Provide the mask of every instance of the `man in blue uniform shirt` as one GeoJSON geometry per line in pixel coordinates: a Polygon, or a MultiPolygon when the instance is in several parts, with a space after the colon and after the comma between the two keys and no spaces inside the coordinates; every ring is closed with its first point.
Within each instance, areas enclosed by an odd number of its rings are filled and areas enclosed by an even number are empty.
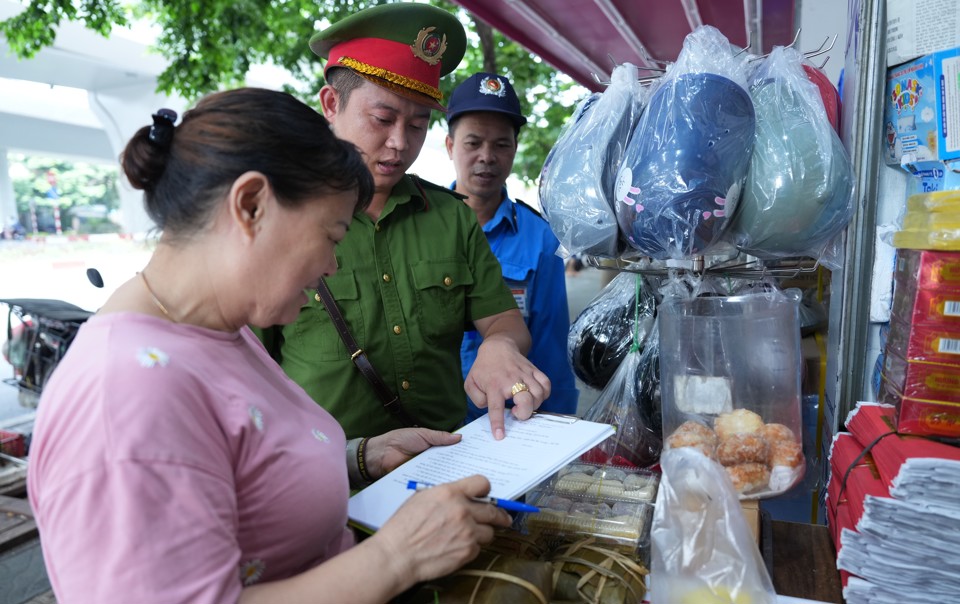
{"type": "MultiPolygon", "coordinates": [[[[455,166],[457,178],[451,188],[466,197],[466,202],[474,211],[493,252],[500,262],[505,280],[512,291],[532,337],[528,359],[551,379],[551,393],[539,410],[571,414],[576,412],[578,397],[574,376],[566,353],[569,317],[563,261],[555,254],[559,244],[548,224],[534,209],[508,196],[505,183],[512,169],[520,129],[526,122],[514,89],[506,78],[492,73],[476,73],[454,89],[448,106],[446,148],[455,166]]],[[[461,349],[463,376],[467,375],[475,359],[482,337],[475,331],[467,331],[461,349]]],[[[468,421],[486,413],[469,402],[468,421]]]]}

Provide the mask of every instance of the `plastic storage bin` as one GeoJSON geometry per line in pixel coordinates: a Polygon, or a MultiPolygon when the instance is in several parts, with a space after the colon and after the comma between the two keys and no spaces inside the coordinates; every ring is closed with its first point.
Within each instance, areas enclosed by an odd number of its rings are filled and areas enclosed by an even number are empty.
{"type": "Polygon", "coordinates": [[[801,437],[801,364],[799,314],[799,290],[773,290],[727,297],[665,298],[659,311],[660,361],[664,447],[695,446],[724,466],[741,498],[761,498],[783,493],[801,480],[805,465],[801,437]]]}

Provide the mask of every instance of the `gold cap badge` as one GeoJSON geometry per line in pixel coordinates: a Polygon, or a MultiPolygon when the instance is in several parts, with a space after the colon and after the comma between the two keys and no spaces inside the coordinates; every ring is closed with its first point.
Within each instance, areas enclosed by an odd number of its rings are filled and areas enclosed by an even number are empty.
{"type": "Polygon", "coordinates": [[[447,47],[446,36],[442,36],[432,33],[437,27],[427,27],[420,30],[415,41],[410,47],[414,55],[430,65],[436,65],[440,60],[447,47]]]}

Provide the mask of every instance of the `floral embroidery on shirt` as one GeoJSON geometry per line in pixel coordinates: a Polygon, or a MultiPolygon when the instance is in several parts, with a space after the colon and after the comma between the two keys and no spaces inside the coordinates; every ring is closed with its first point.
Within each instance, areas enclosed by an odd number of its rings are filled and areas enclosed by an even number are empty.
{"type": "Polygon", "coordinates": [[[324,442],[329,442],[329,437],[324,433],[318,429],[314,428],[312,431],[312,435],[319,441],[324,442]]]}
{"type": "Polygon", "coordinates": [[[262,432],[264,428],[264,423],[263,414],[261,410],[255,406],[251,406],[248,411],[251,419],[258,431],[262,432]]]}
{"type": "Polygon", "coordinates": [[[159,349],[152,347],[146,347],[140,349],[137,354],[138,361],[142,367],[151,368],[156,366],[165,367],[169,361],[169,356],[159,349]]]}
{"type": "Polygon", "coordinates": [[[265,563],[259,559],[256,559],[246,562],[241,565],[240,572],[241,579],[244,585],[249,586],[257,582],[262,576],[265,570],[265,563]]]}

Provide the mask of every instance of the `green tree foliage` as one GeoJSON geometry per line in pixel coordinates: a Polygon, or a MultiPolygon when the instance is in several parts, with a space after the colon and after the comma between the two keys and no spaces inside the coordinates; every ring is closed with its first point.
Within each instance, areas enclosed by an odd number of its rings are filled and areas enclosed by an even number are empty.
{"type": "MultiPolygon", "coordinates": [[[[159,52],[171,63],[158,79],[158,91],[168,93],[175,92],[191,100],[211,91],[242,85],[252,64],[273,64],[290,72],[298,84],[284,88],[316,107],[317,92],[323,83],[321,61],[308,50],[306,41],[316,31],[363,8],[384,2],[357,0],[332,0],[320,3],[315,0],[143,0],[130,4],[116,0],[32,0],[23,12],[0,23],[0,30],[16,54],[26,59],[54,41],[58,25],[74,20],[107,37],[113,25],[126,26],[134,19],[145,19],[156,24],[162,32],[156,42],[159,52]]],[[[434,0],[430,3],[457,13],[467,29],[470,42],[465,59],[451,77],[444,78],[442,86],[447,97],[454,86],[476,71],[494,71],[508,76],[514,84],[530,122],[522,134],[514,172],[530,183],[538,177],[544,160],[578,97],[587,92],[567,77],[498,32],[490,28],[450,1],[434,0]]]]}
{"type": "Polygon", "coordinates": [[[32,205],[44,215],[51,215],[52,206],[59,206],[65,230],[69,228],[72,217],[81,206],[103,206],[105,211],[119,209],[119,196],[117,186],[119,174],[115,166],[68,161],[57,159],[10,154],[9,159],[13,167],[13,186],[18,215],[23,223],[27,225],[32,205]]]}

